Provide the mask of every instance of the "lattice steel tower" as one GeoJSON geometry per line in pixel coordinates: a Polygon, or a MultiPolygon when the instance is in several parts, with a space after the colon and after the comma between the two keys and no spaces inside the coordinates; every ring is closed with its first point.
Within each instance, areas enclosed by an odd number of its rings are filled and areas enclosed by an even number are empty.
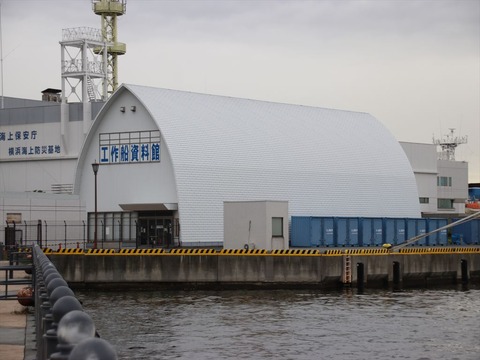
{"type": "Polygon", "coordinates": [[[118,56],[126,53],[126,44],[117,41],[117,17],[126,13],[126,0],[92,0],[93,9],[94,13],[102,17],[102,23],[101,30],[104,42],[107,43],[107,92],[109,97],[118,88],[118,56]]]}
{"type": "Polygon", "coordinates": [[[441,152],[438,152],[438,160],[446,160],[455,161],[455,150],[458,145],[462,144],[466,144],[468,140],[467,136],[459,137],[461,136],[455,136],[454,133],[455,129],[450,127],[450,134],[445,135],[442,139],[437,139],[433,138],[433,143],[441,147],[441,152]]]}
{"type": "Polygon", "coordinates": [[[92,103],[99,102],[105,102],[107,95],[106,81],[107,75],[105,70],[107,62],[106,45],[102,38],[101,31],[97,29],[85,27],[66,29],[62,29],[61,54],[62,102],[61,105],[61,133],[63,141],[63,147],[68,155],[69,153],[69,146],[72,140],[69,136],[73,135],[68,129],[72,123],[69,122],[70,116],[70,110],[79,111],[69,105],[76,103],[82,103],[83,134],[87,134],[90,128],[92,120],[92,103]]]}

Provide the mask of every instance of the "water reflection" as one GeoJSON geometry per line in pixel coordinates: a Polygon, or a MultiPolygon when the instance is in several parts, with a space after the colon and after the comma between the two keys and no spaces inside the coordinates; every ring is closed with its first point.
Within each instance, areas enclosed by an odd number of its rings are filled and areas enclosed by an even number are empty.
{"type": "Polygon", "coordinates": [[[366,290],[360,294],[355,290],[349,289],[336,292],[321,292],[300,290],[254,291],[200,291],[182,292],[178,291],[113,293],[109,292],[87,292],[79,294],[86,310],[92,317],[101,335],[115,346],[121,359],[231,359],[381,359],[480,359],[480,289],[461,291],[457,289],[413,290],[399,292],[366,290]]]}

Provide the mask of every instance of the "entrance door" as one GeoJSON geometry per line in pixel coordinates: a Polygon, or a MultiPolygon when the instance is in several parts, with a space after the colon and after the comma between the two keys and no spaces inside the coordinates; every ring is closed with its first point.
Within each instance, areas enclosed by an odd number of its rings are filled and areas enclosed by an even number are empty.
{"type": "Polygon", "coordinates": [[[164,219],[159,219],[157,227],[158,230],[157,235],[161,246],[167,247],[167,248],[171,246],[172,232],[172,219],[170,218],[162,218],[164,219]]]}
{"type": "Polygon", "coordinates": [[[168,247],[172,245],[172,225],[173,217],[172,215],[168,216],[154,212],[146,212],[139,215],[140,245],[151,247],[168,247]]]}

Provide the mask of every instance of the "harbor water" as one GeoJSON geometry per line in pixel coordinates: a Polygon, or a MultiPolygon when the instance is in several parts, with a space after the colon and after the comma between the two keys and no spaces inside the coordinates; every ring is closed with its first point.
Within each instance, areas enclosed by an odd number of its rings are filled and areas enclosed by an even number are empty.
{"type": "Polygon", "coordinates": [[[480,359],[480,288],[454,288],[394,291],[386,290],[368,290],[359,294],[354,288],[330,292],[306,290],[173,291],[77,292],[86,312],[93,318],[99,334],[115,346],[120,359],[369,359],[408,359],[427,360],[480,359]]]}

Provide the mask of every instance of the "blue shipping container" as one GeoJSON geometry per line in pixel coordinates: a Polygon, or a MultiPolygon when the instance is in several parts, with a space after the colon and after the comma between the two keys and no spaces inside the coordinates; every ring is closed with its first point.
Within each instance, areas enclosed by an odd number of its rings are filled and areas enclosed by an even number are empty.
{"type": "Polygon", "coordinates": [[[381,246],[383,243],[383,222],[381,218],[360,218],[360,233],[359,246],[381,246]]]}
{"type": "Polygon", "coordinates": [[[452,240],[459,238],[459,245],[466,244],[472,245],[476,245],[480,244],[480,219],[474,219],[467,222],[453,227],[452,230],[452,240]]]}
{"type": "MultiPolygon", "coordinates": [[[[417,236],[423,235],[427,233],[428,229],[428,219],[424,218],[405,218],[405,242],[417,236]]],[[[429,246],[428,237],[424,237],[409,245],[410,246],[429,246]]]]}
{"type": "Polygon", "coordinates": [[[383,224],[384,242],[390,244],[395,245],[403,243],[406,239],[406,222],[404,218],[383,218],[383,224]]]}
{"type": "Polygon", "coordinates": [[[296,247],[311,247],[311,218],[309,217],[292,216],[291,221],[291,229],[290,240],[291,246],[296,247]]]}
{"type": "Polygon", "coordinates": [[[311,246],[320,246],[321,242],[321,219],[317,217],[312,217],[310,226],[311,230],[311,234],[310,239],[311,246]]]}
{"type": "MultiPolygon", "coordinates": [[[[405,218],[406,226],[406,238],[407,240],[412,238],[416,236],[417,234],[417,223],[415,218],[407,218],[406,220],[405,218]]],[[[415,246],[418,244],[412,244],[408,246],[415,246]]]]}
{"type": "MultiPolygon", "coordinates": [[[[447,229],[445,229],[428,236],[427,243],[431,246],[444,246],[448,244],[448,238],[447,229]]],[[[440,228],[448,225],[448,219],[440,219],[428,218],[427,221],[427,232],[430,232],[440,228]]]]}
{"type": "Polygon", "coordinates": [[[336,221],[336,230],[337,246],[359,246],[359,218],[341,217],[335,219],[336,221]]]}
{"type": "Polygon", "coordinates": [[[316,247],[320,246],[325,247],[330,247],[335,245],[334,221],[334,217],[312,217],[292,216],[291,221],[291,226],[290,243],[292,247],[316,247]]]}
{"type": "Polygon", "coordinates": [[[323,246],[330,247],[335,245],[335,221],[333,217],[322,217],[321,219],[320,217],[321,223],[321,246],[323,246]]]}

